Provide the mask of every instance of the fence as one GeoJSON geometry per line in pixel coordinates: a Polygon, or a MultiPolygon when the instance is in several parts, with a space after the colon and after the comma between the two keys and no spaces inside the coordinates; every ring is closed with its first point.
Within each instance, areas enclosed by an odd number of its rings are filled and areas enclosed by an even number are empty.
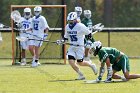
{"type": "MultiPolygon", "coordinates": [[[[96,33],[94,36],[95,40],[100,40],[102,42],[103,46],[115,47],[116,48],[120,50],[129,56],[129,57],[134,58],[140,58],[140,42],[139,44],[140,38],[140,28],[104,28],[102,32],[96,33]]],[[[11,32],[11,28],[4,28],[0,29],[0,32],[2,32],[3,40],[3,41],[0,45],[0,56],[1,60],[3,57],[4,59],[7,58],[12,58],[12,49],[11,44],[12,46],[11,41],[12,43],[11,38],[11,33],[8,32],[11,32]]]]}

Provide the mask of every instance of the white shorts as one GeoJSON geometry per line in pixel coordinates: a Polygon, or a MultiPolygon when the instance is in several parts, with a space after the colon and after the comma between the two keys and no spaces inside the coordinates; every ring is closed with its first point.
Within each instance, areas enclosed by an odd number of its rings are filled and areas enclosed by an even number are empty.
{"type": "Polygon", "coordinates": [[[28,40],[24,42],[20,42],[21,47],[23,48],[21,49],[28,49],[29,45],[34,45],[34,40],[31,40],[29,39],[34,39],[34,35],[33,37],[32,33],[20,33],[20,36],[25,37],[26,37],[30,40],[28,40]]]}
{"type": "Polygon", "coordinates": [[[21,48],[27,50],[28,48],[28,41],[24,41],[26,42],[20,42],[20,44],[21,48]]]}
{"type": "Polygon", "coordinates": [[[36,41],[39,40],[43,40],[43,38],[39,38],[34,36],[32,37],[36,40],[31,40],[30,43],[30,45],[35,45],[33,46],[41,47],[43,43],[43,41],[36,41]]]}
{"type": "MultiPolygon", "coordinates": [[[[23,41],[25,42],[20,42],[20,44],[21,48],[26,50],[27,48],[28,50],[28,41],[23,41]]],[[[28,35],[24,33],[20,33],[20,36],[23,37],[28,37],[28,35]]]]}
{"type": "Polygon", "coordinates": [[[82,47],[77,46],[79,47],[71,46],[70,47],[68,50],[67,55],[71,55],[72,56],[76,59],[83,59],[84,57],[84,49],[86,48],[82,47]]]}

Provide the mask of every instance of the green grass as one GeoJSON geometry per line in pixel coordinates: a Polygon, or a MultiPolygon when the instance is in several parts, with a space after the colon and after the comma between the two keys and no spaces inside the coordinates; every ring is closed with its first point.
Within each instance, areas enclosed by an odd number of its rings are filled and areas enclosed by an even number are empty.
{"type": "MultiPolygon", "coordinates": [[[[111,32],[110,35],[110,43],[111,47],[114,47],[120,50],[129,56],[139,56],[140,51],[139,46],[140,48],[140,43],[137,42],[140,41],[140,33],[138,32],[111,32]]],[[[3,38],[3,42],[0,45],[0,58],[7,58],[12,57],[12,46],[11,33],[2,33],[3,38]]],[[[48,52],[44,52],[42,56],[44,57],[49,56],[53,56],[55,55],[56,57],[59,56],[60,52],[59,52],[61,48],[60,47],[55,45],[56,44],[50,44],[45,51],[46,51],[48,52]]],[[[95,39],[96,40],[100,40],[102,42],[103,46],[108,46],[108,34],[107,32],[103,33],[99,32],[101,33],[97,33],[94,35],[95,39]]],[[[49,35],[49,39],[51,37],[51,40],[54,41],[58,39],[60,39],[60,34],[53,34],[52,37],[51,36],[51,32],[49,35]]],[[[31,55],[28,51],[28,56],[32,56],[31,55]]],[[[44,47],[43,45],[42,48],[44,47]]]]}
{"type": "MultiPolygon", "coordinates": [[[[132,80],[131,80],[128,82],[109,83],[89,84],[85,84],[84,81],[74,81],[74,80],[77,76],[77,75],[68,64],[66,65],[59,65],[53,64],[43,65],[39,67],[35,68],[31,68],[30,65],[26,66],[12,66],[11,64],[11,60],[0,60],[0,93],[140,93],[139,86],[140,88],[140,79],[132,80]]],[[[131,69],[131,73],[140,73],[139,70],[140,72],[139,60],[137,59],[131,59],[130,61],[131,69]]],[[[96,79],[97,76],[93,75],[93,73],[90,68],[86,67],[80,67],[86,77],[87,81],[88,80],[96,79]]],[[[94,60],[94,61],[97,65],[99,68],[99,64],[97,59],[94,60]]],[[[122,74],[121,72],[118,74],[122,74]]],[[[103,78],[105,79],[105,75],[103,78]]]]}

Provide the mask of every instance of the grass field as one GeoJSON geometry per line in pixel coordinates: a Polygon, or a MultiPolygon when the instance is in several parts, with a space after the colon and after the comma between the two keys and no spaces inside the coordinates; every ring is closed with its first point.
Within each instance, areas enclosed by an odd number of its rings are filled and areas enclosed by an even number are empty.
{"type": "MultiPolygon", "coordinates": [[[[0,60],[0,93],[140,93],[140,79],[135,80],[131,80],[128,82],[108,83],[89,84],[85,84],[83,80],[81,81],[77,81],[73,80],[77,77],[77,75],[68,64],[66,65],[50,64],[46,65],[42,65],[39,67],[35,68],[31,68],[30,65],[24,66],[12,66],[11,64],[11,60],[0,60]]],[[[131,73],[140,73],[140,69],[139,60],[137,59],[131,59],[130,61],[131,69],[131,73]]],[[[86,67],[80,67],[83,72],[85,75],[87,80],[97,79],[95,78],[98,76],[93,75],[93,74],[90,68],[86,67]]],[[[96,58],[94,61],[97,65],[99,68],[99,64],[96,58]]],[[[104,78],[105,80],[105,75],[104,78]]]]}

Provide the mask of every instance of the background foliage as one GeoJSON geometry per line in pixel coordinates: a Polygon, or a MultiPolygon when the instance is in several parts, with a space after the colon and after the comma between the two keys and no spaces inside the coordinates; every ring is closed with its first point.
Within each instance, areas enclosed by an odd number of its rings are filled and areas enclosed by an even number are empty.
{"type": "MultiPolygon", "coordinates": [[[[92,12],[92,18],[94,21],[94,23],[102,22],[103,24],[104,22],[103,16],[105,15],[104,8],[104,3],[107,2],[112,2],[112,15],[113,15],[111,19],[112,21],[111,25],[109,25],[109,26],[113,27],[138,27],[140,23],[139,18],[140,20],[140,0],[63,0],[66,5],[68,6],[67,9],[68,12],[73,11],[75,6],[80,6],[84,9],[90,9],[92,12]]],[[[1,15],[0,19],[0,23],[3,23],[9,25],[10,15],[10,5],[14,4],[17,5],[38,5],[42,4],[47,5],[53,5],[58,4],[58,5],[62,4],[62,0],[0,0],[1,5],[0,7],[1,15]]],[[[53,15],[54,17],[58,15],[53,15]]],[[[108,26],[108,25],[106,23],[106,26],[108,26]]],[[[56,11],[51,11],[54,12],[56,11]]],[[[47,15],[49,15],[48,13],[47,15]]]]}

